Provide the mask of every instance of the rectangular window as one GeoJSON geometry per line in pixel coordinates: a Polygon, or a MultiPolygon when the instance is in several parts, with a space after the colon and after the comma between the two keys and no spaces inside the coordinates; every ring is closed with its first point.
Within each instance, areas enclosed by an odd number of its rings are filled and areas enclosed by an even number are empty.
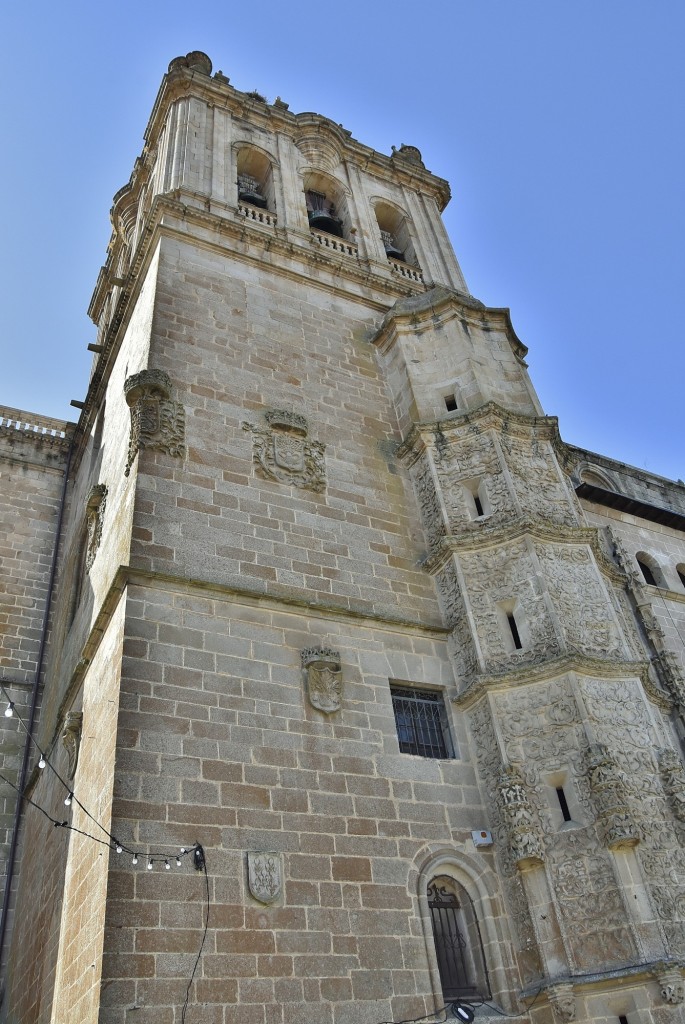
{"type": "Polygon", "coordinates": [[[454,758],[454,748],[449,730],[443,696],[439,692],[405,687],[391,686],[391,692],[400,752],[438,759],[454,758]]]}

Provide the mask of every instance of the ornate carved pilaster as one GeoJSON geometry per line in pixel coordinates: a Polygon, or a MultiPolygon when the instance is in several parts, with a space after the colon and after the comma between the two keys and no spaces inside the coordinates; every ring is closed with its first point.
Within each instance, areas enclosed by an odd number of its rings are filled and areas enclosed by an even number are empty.
{"type": "Polygon", "coordinates": [[[663,788],[674,816],[679,822],[685,822],[685,766],[676,752],[670,748],[661,749],[658,756],[659,767],[663,788]]]}
{"type": "Polygon", "coordinates": [[[590,747],[588,763],[588,779],[594,802],[598,821],[606,846],[610,849],[618,849],[634,846],[640,841],[640,834],[630,804],[625,778],[607,749],[599,743],[590,747]]]}
{"type": "Polygon", "coordinates": [[[309,428],[304,416],[284,410],[270,410],[265,413],[267,428],[258,427],[248,422],[242,423],[243,429],[250,431],[253,437],[253,460],[259,475],[283,483],[320,492],[325,489],[325,444],[308,439],[309,428]]]}
{"type": "Polygon", "coordinates": [[[85,563],[86,570],[90,571],[93,564],[100,544],[103,526],[108,491],[105,484],[101,483],[92,488],[86,504],[86,534],[87,532],[85,563]]]}
{"type": "Polygon", "coordinates": [[[342,675],[339,652],[333,650],[329,648],[307,648],[301,652],[302,665],[306,678],[308,698],[313,707],[328,714],[340,710],[342,699],[342,675]]]}
{"type": "Polygon", "coordinates": [[[544,850],[542,833],[534,817],[523,778],[518,768],[512,764],[503,769],[498,781],[498,793],[507,829],[511,854],[514,861],[519,867],[532,862],[544,862],[544,850]]]}
{"type": "Polygon", "coordinates": [[[71,780],[75,777],[78,761],[82,730],[83,714],[79,711],[71,711],[66,714],[61,738],[68,755],[68,760],[67,777],[71,780]]]}
{"type": "Polygon", "coordinates": [[[124,385],[124,392],[131,416],[131,430],[125,475],[129,475],[131,467],[139,449],[153,449],[165,452],[170,455],[183,457],[185,453],[185,414],[183,405],[171,399],[171,380],[166,372],[156,369],[147,369],[128,377],[124,385]]]}

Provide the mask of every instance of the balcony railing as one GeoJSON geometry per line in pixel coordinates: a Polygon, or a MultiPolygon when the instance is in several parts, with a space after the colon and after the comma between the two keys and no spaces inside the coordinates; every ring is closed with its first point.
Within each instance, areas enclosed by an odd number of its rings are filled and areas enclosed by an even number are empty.
{"type": "Polygon", "coordinates": [[[43,435],[61,438],[65,437],[67,424],[62,421],[12,408],[0,406],[0,428],[13,429],[37,435],[43,435]]]}
{"type": "Polygon", "coordinates": [[[358,257],[358,246],[354,243],[342,238],[337,237],[321,231],[312,231],[311,236],[312,240],[323,247],[354,257],[358,257]]]}
{"type": "Polygon", "coordinates": [[[423,275],[420,268],[395,260],[389,260],[389,264],[393,272],[405,278],[418,282],[423,283],[423,275]]]}
{"type": "Polygon", "coordinates": [[[248,220],[269,226],[275,227],[277,223],[277,218],[275,214],[267,209],[259,208],[243,202],[238,202],[238,208],[239,214],[243,216],[248,220]]]}

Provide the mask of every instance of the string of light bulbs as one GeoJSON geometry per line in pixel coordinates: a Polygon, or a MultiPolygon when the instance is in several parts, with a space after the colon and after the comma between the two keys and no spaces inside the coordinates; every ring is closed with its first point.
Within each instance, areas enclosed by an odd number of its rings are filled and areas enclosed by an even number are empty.
{"type": "Polygon", "coordinates": [[[4,717],[9,718],[15,717],[39,755],[37,766],[41,771],[48,767],[68,793],[63,800],[65,806],[77,805],[107,838],[104,840],[72,825],[67,821],[59,821],[41,806],[26,795],[21,793],[19,789],[11,780],[0,774],[1,779],[52,822],[54,826],[78,833],[102,845],[106,846],[118,854],[128,854],[131,858],[131,862],[135,867],[141,860],[146,861],[147,870],[153,870],[155,863],[163,863],[165,870],[171,870],[172,860],[178,868],[182,866],[183,858],[194,855],[197,869],[202,871],[202,864],[197,863],[197,852],[203,849],[199,843],[174,851],[151,854],[126,845],[109,832],[81,802],[77,797],[72,787],[64,780],[28,729],[4,685],[0,682],[0,689],[8,702],[4,712],[4,717]]]}

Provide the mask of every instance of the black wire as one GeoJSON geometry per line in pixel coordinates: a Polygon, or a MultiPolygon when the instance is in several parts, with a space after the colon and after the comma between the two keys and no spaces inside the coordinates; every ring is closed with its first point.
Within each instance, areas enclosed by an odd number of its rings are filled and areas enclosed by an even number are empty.
{"type": "Polygon", "coordinates": [[[196,858],[196,864],[198,859],[198,855],[201,856],[201,865],[204,872],[206,888],[206,906],[205,925],[199,951],[196,958],[186,992],[185,1000],[182,1008],[181,1017],[181,1024],[185,1024],[187,1010],[188,1008],[190,991],[199,962],[202,954],[208,931],[210,911],[210,899],[209,882],[206,861],[203,848],[197,843],[194,849],[197,851],[196,858]]]}
{"type": "Polygon", "coordinates": [[[445,1024],[448,1018],[447,1010],[448,1006],[444,1005],[439,1009],[431,1012],[421,1017],[399,1021],[390,1021],[380,1022],[380,1024],[420,1024],[420,1022],[425,1021],[445,1011],[445,1016],[442,1021],[435,1022],[438,1024],[445,1024]]]}
{"type": "Polygon", "coordinates": [[[531,1002],[523,1013],[513,1014],[505,1013],[507,1012],[501,1010],[495,1005],[486,1001],[478,1005],[486,1005],[501,1016],[511,1018],[519,1018],[527,1015],[544,989],[541,986],[536,993],[531,1002]]]}

